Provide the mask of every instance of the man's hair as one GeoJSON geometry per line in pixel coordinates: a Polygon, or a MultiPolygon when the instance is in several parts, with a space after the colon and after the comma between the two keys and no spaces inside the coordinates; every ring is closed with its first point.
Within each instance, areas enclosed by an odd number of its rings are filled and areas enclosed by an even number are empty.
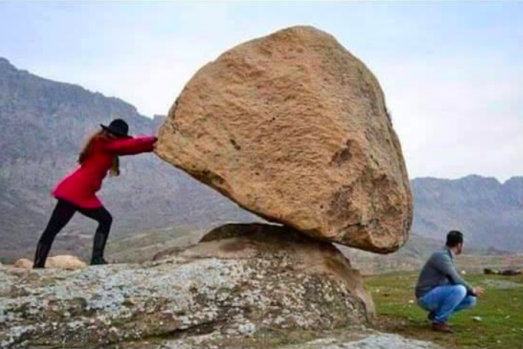
{"type": "Polygon", "coordinates": [[[447,235],[446,246],[449,247],[454,247],[463,242],[463,234],[459,231],[455,230],[451,230],[447,235]]]}

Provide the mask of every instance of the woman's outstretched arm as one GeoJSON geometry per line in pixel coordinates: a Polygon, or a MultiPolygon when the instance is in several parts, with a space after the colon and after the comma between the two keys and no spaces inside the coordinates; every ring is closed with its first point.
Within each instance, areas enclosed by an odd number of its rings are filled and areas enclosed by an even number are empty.
{"type": "Polygon", "coordinates": [[[139,154],[140,153],[153,151],[154,147],[154,143],[157,141],[157,137],[153,136],[142,136],[129,139],[118,139],[110,142],[106,144],[105,149],[110,152],[112,152],[119,156],[139,154]]]}

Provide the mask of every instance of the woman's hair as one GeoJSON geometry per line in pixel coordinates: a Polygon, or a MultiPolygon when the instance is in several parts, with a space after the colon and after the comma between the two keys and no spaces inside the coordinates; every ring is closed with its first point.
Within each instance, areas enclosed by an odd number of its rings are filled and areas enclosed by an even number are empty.
{"type": "MultiPolygon", "coordinates": [[[[99,137],[106,139],[110,139],[109,138],[108,132],[102,129],[93,133],[87,140],[84,145],[79,155],[78,159],[78,163],[83,164],[89,155],[92,149],[95,140],[99,137]]],[[[114,155],[112,167],[110,168],[109,173],[111,177],[119,176],[120,172],[119,167],[119,157],[114,155]]]]}

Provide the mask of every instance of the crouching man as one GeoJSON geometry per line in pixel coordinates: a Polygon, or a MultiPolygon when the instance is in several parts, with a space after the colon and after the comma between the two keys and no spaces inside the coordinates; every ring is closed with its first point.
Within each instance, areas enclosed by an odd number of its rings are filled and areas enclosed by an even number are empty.
{"type": "Polygon", "coordinates": [[[424,266],[419,277],[415,292],[418,303],[421,307],[429,312],[428,318],[432,321],[432,327],[434,331],[445,332],[453,332],[448,323],[450,316],[456,312],[462,310],[475,306],[478,297],[484,292],[483,288],[479,287],[474,288],[461,278],[454,266],[454,257],[462,253],[464,242],[462,233],[458,231],[450,231],[447,236],[446,246],[441,250],[434,252],[424,266]]]}

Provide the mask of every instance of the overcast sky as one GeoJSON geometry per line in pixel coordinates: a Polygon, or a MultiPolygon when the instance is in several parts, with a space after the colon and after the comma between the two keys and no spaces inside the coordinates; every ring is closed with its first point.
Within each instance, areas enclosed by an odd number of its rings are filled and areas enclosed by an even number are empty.
{"type": "Polygon", "coordinates": [[[92,91],[118,97],[136,106],[141,113],[151,117],[155,114],[165,114],[182,88],[198,68],[232,46],[292,25],[307,24],[331,33],[350,51],[365,62],[378,78],[384,90],[396,130],[399,135],[411,178],[425,176],[456,178],[471,174],[496,177],[502,181],[523,173],[523,2],[441,3],[388,2],[370,3],[346,2],[176,2],[118,3],[97,2],[63,3],[65,2],[0,2],[0,55],[19,68],[50,79],[78,84],[92,91]]]}

